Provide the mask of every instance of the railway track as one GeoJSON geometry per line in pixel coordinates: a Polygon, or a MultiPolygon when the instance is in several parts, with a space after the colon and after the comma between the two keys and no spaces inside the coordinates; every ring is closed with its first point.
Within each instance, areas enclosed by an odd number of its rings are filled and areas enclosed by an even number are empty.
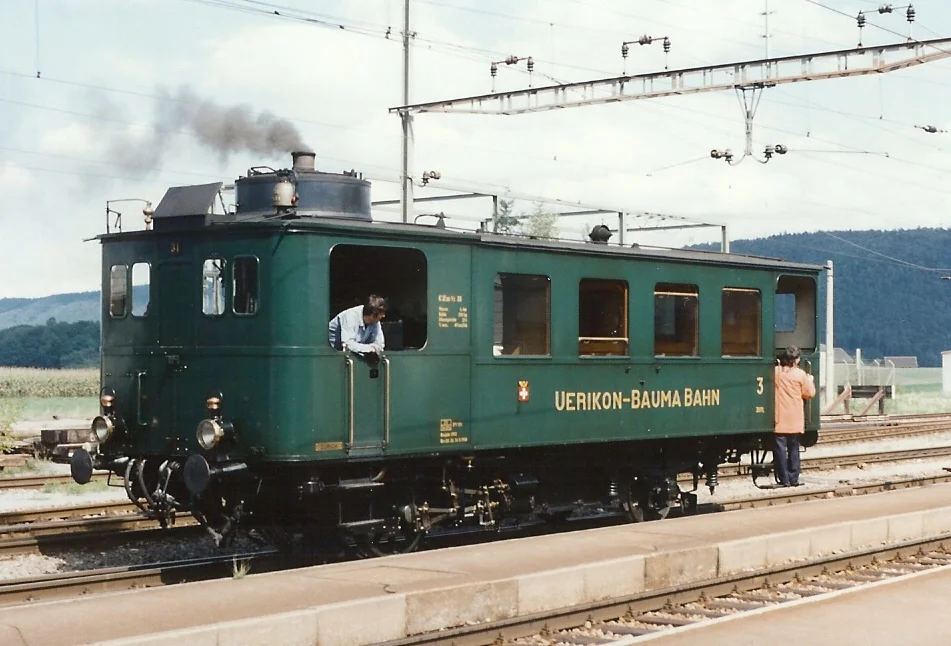
{"type": "Polygon", "coordinates": [[[0,581],[0,604],[9,604],[38,601],[92,593],[109,592],[234,576],[241,576],[240,572],[252,571],[258,573],[275,570],[286,565],[276,550],[270,551],[175,561],[145,565],[52,574],[36,577],[0,581]]]}
{"type": "MultiPolygon", "coordinates": [[[[38,475],[36,476],[23,476],[4,478],[0,478],[0,490],[7,489],[38,489],[50,484],[54,485],[58,484],[67,485],[75,483],[70,475],[38,475]]],[[[106,474],[97,474],[92,478],[92,482],[106,482],[106,474]]]]}
{"type": "MultiPolygon", "coordinates": [[[[169,529],[161,529],[155,520],[136,512],[96,518],[78,518],[56,521],[39,521],[20,524],[0,526],[0,556],[40,554],[53,550],[79,549],[89,545],[104,547],[132,541],[148,541],[169,536],[169,529]]],[[[181,534],[191,532],[200,537],[202,531],[190,514],[181,513],[176,516],[175,525],[170,529],[181,534]]]]}
{"type": "MultiPolygon", "coordinates": [[[[685,625],[700,625],[730,614],[754,611],[807,597],[836,592],[878,581],[951,565],[951,533],[942,536],[907,541],[885,547],[879,546],[846,554],[838,554],[715,579],[700,583],[650,591],[618,599],[611,599],[534,615],[450,629],[383,643],[383,646],[431,645],[484,646],[499,644],[550,646],[557,644],[597,645],[626,644],[638,636],[658,633],[685,625]]],[[[697,639],[702,641],[703,633],[697,633],[697,639]]]]}

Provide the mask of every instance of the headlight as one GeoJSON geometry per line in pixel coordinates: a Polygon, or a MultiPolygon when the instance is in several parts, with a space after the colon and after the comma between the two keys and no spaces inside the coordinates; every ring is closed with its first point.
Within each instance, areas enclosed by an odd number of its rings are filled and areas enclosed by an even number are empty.
{"type": "Polygon", "coordinates": [[[197,428],[196,436],[199,444],[204,450],[210,450],[216,446],[225,435],[225,430],[221,422],[211,419],[205,419],[200,422],[197,428]]]}
{"type": "Polygon", "coordinates": [[[110,418],[103,416],[96,416],[93,421],[91,427],[92,432],[100,443],[106,442],[112,435],[115,429],[114,424],[110,418]]]}

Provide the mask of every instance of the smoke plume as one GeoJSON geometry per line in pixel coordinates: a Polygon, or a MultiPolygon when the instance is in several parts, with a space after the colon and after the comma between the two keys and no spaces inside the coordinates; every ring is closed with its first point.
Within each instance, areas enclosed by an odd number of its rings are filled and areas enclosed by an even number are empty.
{"type": "Polygon", "coordinates": [[[181,86],[173,95],[167,91],[157,103],[158,130],[187,132],[198,142],[216,152],[224,162],[232,153],[245,151],[268,155],[308,149],[296,128],[287,120],[266,112],[257,113],[249,105],[222,106],[211,100],[199,97],[189,87],[181,86]]]}

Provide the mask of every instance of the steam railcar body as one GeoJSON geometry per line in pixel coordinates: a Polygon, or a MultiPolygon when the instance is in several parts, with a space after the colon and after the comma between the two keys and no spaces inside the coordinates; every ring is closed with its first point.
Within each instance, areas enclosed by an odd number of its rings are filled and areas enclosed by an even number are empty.
{"type": "MultiPolygon", "coordinates": [[[[765,471],[772,430],[774,350],[793,343],[803,348],[803,365],[814,372],[817,364],[817,267],[731,254],[547,241],[371,220],[368,182],[354,176],[315,172],[310,154],[299,154],[292,170],[253,169],[237,182],[235,212],[215,215],[210,208],[221,185],[171,188],[155,212],[151,230],[102,235],[102,413],[92,425],[101,442],[96,456],[80,450],[71,459],[74,479],[87,482],[95,467],[120,476],[131,499],[165,524],[176,510],[189,510],[222,542],[238,528],[309,525],[382,550],[409,550],[428,531],[468,525],[494,529],[508,522],[567,517],[591,506],[641,519],[663,517],[674,504],[694,505],[696,497],[679,489],[676,475],[687,472],[713,490],[719,464],[752,452],[754,467],[765,471]],[[386,351],[379,360],[331,348],[326,325],[336,313],[365,301],[370,293],[387,296],[386,351]]],[[[814,438],[820,416],[816,400],[806,403],[807,426],[814,438]]]]}

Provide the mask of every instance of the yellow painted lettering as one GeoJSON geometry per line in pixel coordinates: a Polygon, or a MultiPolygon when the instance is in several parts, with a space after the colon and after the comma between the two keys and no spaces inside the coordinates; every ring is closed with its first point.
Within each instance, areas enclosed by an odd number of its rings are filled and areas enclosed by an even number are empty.
{"type": "Polygon", "coordinates": [[[565,391],[555,391],[555,406],[556,410],[561,411],[565,410],[566,402],[565,391]]]}
{"type": "Polygon", "coordinates": [[[579,411],[584,410],[588,410],[588,398],[587,393],[581,392],[576,392],[577,404],[577,408],[579,411]]]}
{"type": "Polygon", "coordinates": [[[662,400],[662,396],[660,391],[651,391],[651,404],[653,408],[661,407],[662,400]]]}
{"type": "Polygon", "coordinates": [[[672,407],[680,407],[681,403],[680,394],[678,390],[673,391],[673,396],[671,404],[672,407]]]}
{"type": "Polygon", "coordinates": [[[568,392],[565,394],[566,400],[566,405],[565,410],[572,411],[576,410],[576,406],[575,401],[576,394],[573,392],[568,392]]]}
{"type": "Polygon", "coordinates": [[[720,389],[715,389],[712,393],[711,403],[716,406],[720,406],[720,389]]]}
{"type": "Polygon", "coordinates": [[[636,390],[631,390],[631,408],[636,409],[640,408],[640,391],[636,390]]]}
{"type": "Polygon", "coordinates": [[[645,390],[641,396],[641,408],[651,408],[650,393],[645,390]]]}
{"type": "MultiPolygon", "coordinates": [[[[619,409],[622,407],[623,399],[621,392],[614,392],[612,398],[612,403],[611,407],[614,409],[619,409]]],[[[609,395],[606,392],[605,395],[609,395]]]]}
{"type": "Polygon", "coordinates": [[[685,387],[684,392],[684,407],[688,407],[692,406],[692,389],[688,387],[685,387]]]}
{"type": "Polygon", "coordinates": [[[671,392],[668,390],[664,390],[661,394],[660,402],[662,407],[670,407],[672,400],[671,392]]]}
{"type": "Polygon", "coordinates": [[[602,401],[600,392],[595,392],[591,394],[591,410],[602,410],[602,401]]]}

